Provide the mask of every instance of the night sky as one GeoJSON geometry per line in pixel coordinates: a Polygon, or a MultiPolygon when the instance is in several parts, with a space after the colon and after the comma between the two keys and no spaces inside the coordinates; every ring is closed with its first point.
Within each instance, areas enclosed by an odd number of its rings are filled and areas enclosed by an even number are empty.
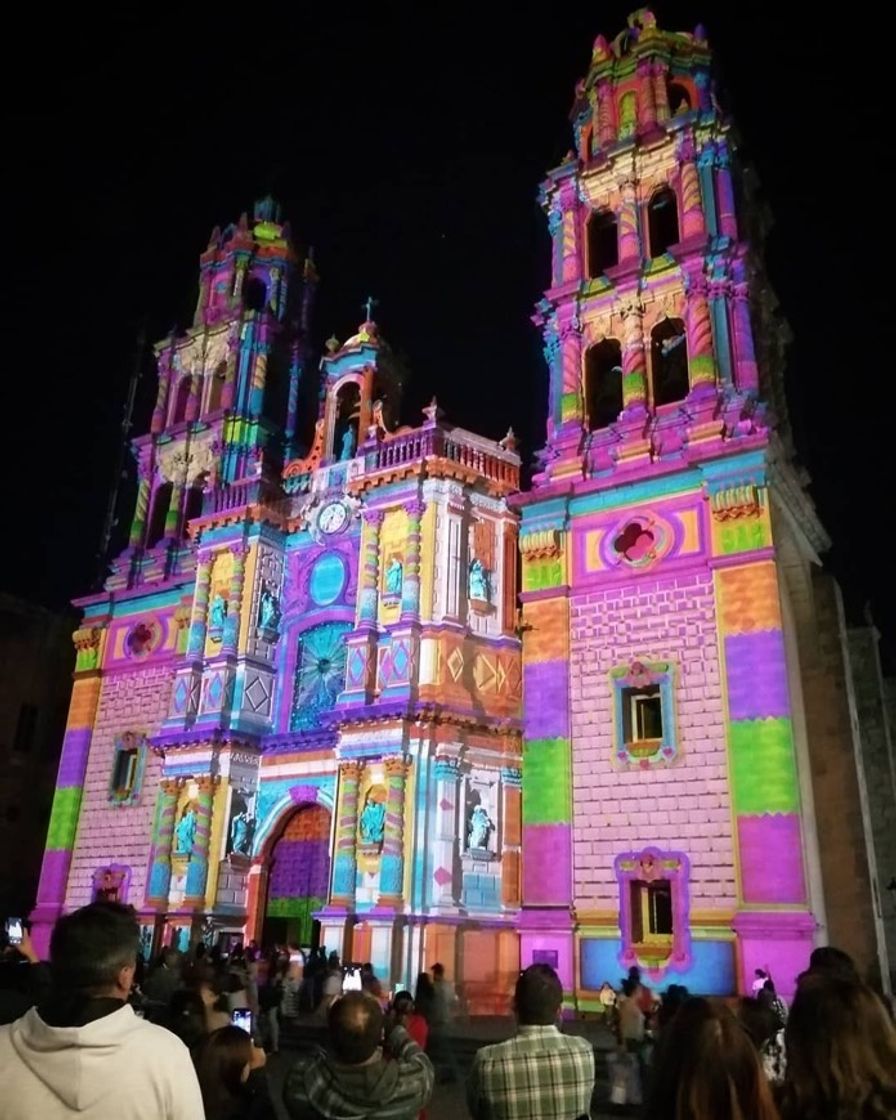
{"type": "MultiPolygon", "coordinates": [[[[95,585],[98,545],[120,437],[121,414],[142,318],[152,341],[192,320],[198,257],[214,224],[226,225],[268,190],[279,197],[297,240],[314,246],[321,279],[316,318],[316,342],[353,333],[371,293],[382,332],[412,366],[401,420],[414,423],[434,391],[451,420],[499,438],[512,423],[528,459],[543,441],[547,377],[530,311],[548,279],[548,238],[535,191],[572,143],[567,116],[575,83],[587,70],[594,35],[623,29],[628,4],[498,6],[369,5],[356,16],[335,5],[297,4],[284,20],[273,6],[246,6],[234,24],[224,10],[204,24],[128,12],[91,25],[82,8],[71,28],[54,21],[35,35],[6,35],[11,54],[30,49],[29,80],[6,99],[4,136],[6,211],[5,431],[4,507],[11,568],[3,588],[54,607],[95,585]]],[[[792,424],[822,518],[836,544],[828,560],[841,579],[853,621],[868,601],[892,651],[896,630],[890,537],[893,505],[890,422],[893,407],[890,284],[874,282],[891,232],[884,209],[892,83],[886,67],[870,63],[852,92],[840,75],[844,56],[867,46],[874,29],[837,28],[774,8],[701,2],[655,6],[660,26],[687,30],[704,21],[747,157],[755,164],[777,221],[766,250],[771,280],[796,337],[786,374],[792,424]]],[[[147,360],[135,417],[134,434],[147,430],[155,389],[147,360]]],[[[129,475],[121,508],[124,532],[134,501],[129,475]]]]}

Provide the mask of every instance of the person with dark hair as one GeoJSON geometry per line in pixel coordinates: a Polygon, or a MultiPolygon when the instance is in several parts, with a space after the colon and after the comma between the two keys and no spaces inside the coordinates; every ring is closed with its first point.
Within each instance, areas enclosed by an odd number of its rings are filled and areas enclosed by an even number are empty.
{"type": "Polygon", "coordinates": [[[461,1079],[452,1036],[451,1026],[459,1008],[459,1000],[453,985],[446,977],[444,965],[437,962],[432,967],[432,998],[428,1008],[428,1023],[430,1030],[431,1055],[437,1072],[437,1077],[440,1082],[455,1082],[461,1079]]]}
{"type": "Polygon", "coordinates": [[[779,1085],[783,1079],[786,1066],[786,1052],[783,1029],[783,1023],[768,1001],[751,997],[742,997],[738,1004],[737,1015],[742,1027],[747,1032],[757,1051],[766,1077],[772,1085],[779,1085]]]}
{"type": "Polygon", "coordinates": [[[149,972],[142,987],[146,1002],[147,1017],[154,1021],[163,1021],[168,1011],[175,992],[182,986],[181,975],[181,957],[179,951],[167,945],[161,952],[157,962],[149,972]]]}
{"type": "Polygon", "coordinates": [[[800,980],[785,1030],[787,1065],[780,1101],[784,1120],[891,1120],[896,1114],[896,1031],[878,997],[864,983],[833,971],[808,973],[800,980]]]}
{"type": "Polygon", "coordinates": [[[426,1021],[431,1030],[434,1007],[435,995],[433,983],[429,973],[424,971],[418,975],[414,995],[414,1001],[416,1010],[426,1021]]]}
{"type": "Polygon", "coordinates": [[[405,1028],[412,1039],[422,1050],[426,1049],[429,1030],[426,1019],[415,1009],[414,998],[409,991],[401,990],[394,996],[387,1020],[386,1034],[390,1033],[392,1025],[400,1025],[405,1028]]]}
{"type": "Polygon", "coordinates": [[[701,998],[691,998],[682,1005],[671,1022],[657,1051],[645,1120],[779,1120],[770,1087],[763,1073],[756,1048],[731,1011],[722,1002],[701,998]]]}
{"type": "Polygon", "coordinates": [[[846,952],[833,946],[821,946],[814,949],[811,954],[809,964],[809,974],[822,973],[837,976],[843,979],[860,982],[860,978],[854,962],[846,952]]]}
{"type": "Polygon", "coordinates": [[[51,936],[50,957],[53,991],[48,999],[11,1025],[0,1029],[0,1084],[3,1088],[3,1120],[60,1120],[71,1117],[88,1120],[200,1120],[204,1116],[200,1090],[186,1046],[169,1031],[138,1018],[128,1003],[140,944],[140,930],[133,908],[114,903],[94,903],[59,919],[51,936]]]}
{"type": "Polygon", "coordinates": [[[595,1078],[594,1054],[591,1044],[583,1039],[562,1034],[557,1027],[564,993],[557,973],[547,964],[533,964],[519,975],[515,991],[514,1004],[519,1026],[516,1036],[508,1041],[484,1047],[477,1052],[467,1086],[467,1104],[473,1120],[566,1120],[589,1115],[595,1078]]]}
{"type": "Polygon", "coordinates": [[[757,999],[771,1010],[778,1020],[781,1029],[786,1025],[788,1014],[787,1003],[778,995],[773,981],[769,978],[765,982],[764,986],[757,995],[757,999]]]}
{"type": "Polygon", "coordinates": [[[193,1051],[193,1058],[200,1085],[205,1112],[205,1120],[276,1120],[276,1112],[272,1103],[263,1069],[265,1062],[264,1052],[255,1047],[246,1031],[234,1026],[227,1026],[213,1032],[202,1040],[193,1051]]]}
{"type": "Polygon", "coordinates": [[[350,991],[335,1001],[328,1014],[330,1053],[319,1053],[299,1060],[288,1073],[282,1098],[289,1115],[297,1120],[335,1120],[346,1117],[362,1120],[410,1120],[424,1108],[432,1092],[433,1070],[430,1061],[401,1024],[394,1025],[384,1043],[391,1059],[383,1055],[383,1012],[377,1000],[366,991],[350,991]]]}

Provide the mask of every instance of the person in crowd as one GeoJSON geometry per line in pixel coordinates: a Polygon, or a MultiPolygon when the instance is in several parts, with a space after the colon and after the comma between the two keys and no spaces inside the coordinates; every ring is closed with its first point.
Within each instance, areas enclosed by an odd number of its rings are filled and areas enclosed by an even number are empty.
{"type": "Polygon", "coordinates": [[[269,975],[267,982],[259,990],[258,998],[262,1035],[269,1053],[279,1053],[280,1033],[280,1010],[282,1002],[286,970],[281,967],[269,975]]]}
{"type": "Polygon", "coordinates": [[[301,986],[304,965],[289,960],[283,973],[282,990],[280,1010],[281,1025],[295,1025],[299,1015],[299,994],[301,986]]]}
{"type": "Polygon", "coordinates": [[[629,970],[627,979],[634,987],[634,997],[646,1021],[650,1018],[653,1012],[655,1000],[653,990],[642,982],[640,970],[637,966],[632,966],[629,970]]]}
{"type": "Polygon", "coordinates": [[[226,1026],[213,1032],[202,1040],[192,1052],[201,1091],[206,1120],[276,1120],[276,1112],[272,1103],[264,1072],[265,1056],[263,1051],[254,1046],[249,1035],[237,1026],[226,1026]]]}
{"type": "Polygon", "coordinates": [[[426,1049],[429,1033],[429,1029],[426,1019],[416,1011],[412,994],[408,991],[403,990],[396,993],[391,1005],[386,1022],[387,1035],[395,1024],[403,1026],[413,1040],[422,1050],[426,1049]]]}
{"type": "Polygon", "coordinates": [[[786,1067],[786,1049],[782,1021],[767,1000],[744,996],[738,1003],[737,1015],[740,1022],[756,1048],[765,1076],[773,1086],[779,1085],[783,1080],[786,1067]]]}
{"type": "Polygon", "coordinates": [[[662,1037],[681,1005],[691,996],[685,985],[670,984],[663,996],[656,1013],[654,1028],[657,1037],[662,1037]]]}
{"type": "Polygon", "coordinates": [[[440,1082],[454,1082],[460,1080],[460,1075],[451,1032],[453,1021],[458,1014],[459,1001],[453,985],[446,977],[444,965],[436,962],[432,967],[432,999],[428,1020],[431,1042],[431,1052],[440,1082]]]}
{"type": "Polygon", "coordinates": [[[752,994],[755,998],[763,988],[769,977],[768,971],[758,967],[754,972],[754,978],[751,987],[752,994]]]}
{"type": "Polygon", "coordinates": [[[343,975],[338,954],[334,951],[329,954],[327,965],[322,982],[321,998],[317,1010],[321,1019],[325,1020],[333,1003],[343,994],[343,975]]]}
{"type": "Polygon", "coordinates": [[[155,1021],[163,1020],[169,1009],[175,992],[182,986],[181,975],[181,960],[180,953],[170,946],[166,946],[161,952],[155,965],[149,972],[142,986],[147,1017],[155,1021]]]}
{"type": "Polygon", "coordinates": [[[869,988],[841,969],[806,973],[800,980],[785,1030],[787,1065],[780,1101],[784,1120],[891,1120],[896,1114],[896,1031],[881,1002],[869,988]]]}
{"type": "Polygon", "coordinates": [[[433,1011],[435,999],[435,991],[430,973],[424,971],[418,975],[414,995],[415,1010],[425,1019],[430,1030],[432,1029],[433,1011]]]}
{"type": "Polygon", "coordinates": [[[771,1010],[777,1018],[781,1028],[785,1027],[788,1016],[788,1010],[786,1002],[778,995],[773,981],[769,978],[765,982],[762,989],[757,994],[757,999],[771,1010]]]}
{"type": "Polygon", "coordinates": [[[860,978],[854,962],[847,952],[833,946],[820,946],[813,950],[810,956],[808,973],[816,973],[833,974],[847,980],[860,982],[860,978]]]}
{"type": "Polygon", "coordinates": [[[362,990],[367,992],[382,1004],[383,1000],[383,990],[382,985],[374,970],[372,963],[367,962],[362,964],[361,969],[361,980],[362,990]]]}
{"type": "Polygon", "coordinates": [[[595,1077],[594,1053],[591,1044],[583,1039],[562,1034],[557,1026],[562,1002],[562,986],[556,972],[546,964],[533,964],[519,975],[515,989],[514,1006],[519,1025],[516,1036],[504,1042],[484,1047],[476,1053],[467,1086],[468,1109],[474,1120],[566,1120],[589,1115],[595,1077]]]}
{"type": "Polygon", "coordinates": [[[209,1033],[230,1023],[230,1008],[228,996],[226,976],[217,971],[210,965],[206,965],[199,962],[185,973],[185,986],[187,990],[196,994],[202,1003],[205,1034],[209,1033]]]}
{"type": "Polygon", "coordinates": [[[779,1120],[770,1085],[764,1075],[755,1046],[732,1012],[722,1002],[701,998],[690,998],[679,1008],[658,1048],[644,1120],[779,1120]]]}
{"type": "MultiPolygon", "coordinates": [[[[205,1005],[197,989],[183,988],[175,992],[165,1015],[159,1022],[174,1034],[191,1050],[210,1033],[208,1026],[209,1016],[205,1005]]],[[[226,1025],[224,1021],[230,1022],[225,1013],[212,1012],[216,1027],[226,1025]]]]}
{"type": "Polygon", "coordinates": [[[411,1120],[428,1104],[433,1084],[433,1070],[430,1061],[401,1024],[394,1024],[386,1040],[386,1048],[392,1058],[385,1057],[380,1046],[383,1033],[383,1012],[377,1000],[370,993],[352,991],[339,998],[330,1009],[328,1023],[331,1054],[318,1052],[298,1061],[287,1074],[283,1098],[289,1116],[296,1120],[335,1120],[346,1117],[362,1120],[411,1120]]]}
{"type": "Polygon", "coordinates": [[[42,1001],[48,995],[50,987],[50,975],[48,966],[40,961],[33,947],[29,930],[23,926],[21,941],[13,945],[5,935],[0,954],[0,1024],[9,1024],[24,1015],[29,1009],[42,1001]]]}
{"type": "Polygon", "coordinates": [[[93,903],[59,919],[51,936],[50,957],[53,991],[47,1000],[11,1025],[0,1028],[0,1084],[3,1088],[3,1120],[60,1120],[71,1117],[92,1120],[201,1120],[204,1111],[198,1083],[187,1049],[173,1034],[136,1016],[128,1003],[140,945],[140,930],[133,908],[115,903],[93,903]]]}
{"type": "Polygon", "coordinates": [[[638,988],[634,980],[627,978],[623,983],[621,996],[618,1002],[619,1041],[627,1052],[638,1055],[642,1049],[645,1037],[645,1017],[638,998],[638,988]]]}

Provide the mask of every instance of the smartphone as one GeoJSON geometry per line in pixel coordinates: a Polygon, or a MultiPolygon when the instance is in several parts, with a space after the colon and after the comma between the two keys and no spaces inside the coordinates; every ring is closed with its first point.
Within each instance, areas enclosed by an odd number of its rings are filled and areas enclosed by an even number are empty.
{"type": "Polygon", "coordinates": [[[343,992],[362,990],[361,972],[359,968],[353,967],[346,967],[343,971],[343,992]]]}
{"type": "Polygon", "coordinates": [[[9,943],[13,945],[17,945],[21,943],[23,936],[23,926],[22,919],[17,917],[11,917],[6,919],[5,928],[9,943]]]}
{"type": "Polygon", "coordinates": [[[236,1008],[231,1013],[231,1021],[233,1025],[242,1029],[251,1035],[253,1030],[252,1013],[249,1008],[236,1008]]]}

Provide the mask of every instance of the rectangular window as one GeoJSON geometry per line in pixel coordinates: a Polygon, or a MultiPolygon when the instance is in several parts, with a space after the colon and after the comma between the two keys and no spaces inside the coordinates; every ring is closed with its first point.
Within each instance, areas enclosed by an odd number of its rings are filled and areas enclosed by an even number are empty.
{"type": "Polygon", "coordinates": [[[124,801],[131,797],[135,789],[139,756],[139,748],[119,749],[116,754],[114,766],[112,785],[112,796],[114,800],[124,801]]]}
{"type": "Polygon", "coordinates": [[[627,688],[623,690],[623,730],[625,742],[632,743],[661,740],[663,736],[663,722],[661,690],[659,685],[652,685],[644,688],[627,688]]]}
{"type": "Polygon", "coordinates": [[[631,939],[633,944],[644,944],[665,940],[673,936],[673,914],[671,885],[668,880],[656,880],[648,883],[642,880],[631,880],[630,885],[631,927],[631,939]]]}
{"type": "Polygon", "coordinates": [[[37,720],[37,706],[30,704],[21,704],[19,711],[13,746],[14,751],[21,753],[28,753],[32,749],[37,720]]]}

